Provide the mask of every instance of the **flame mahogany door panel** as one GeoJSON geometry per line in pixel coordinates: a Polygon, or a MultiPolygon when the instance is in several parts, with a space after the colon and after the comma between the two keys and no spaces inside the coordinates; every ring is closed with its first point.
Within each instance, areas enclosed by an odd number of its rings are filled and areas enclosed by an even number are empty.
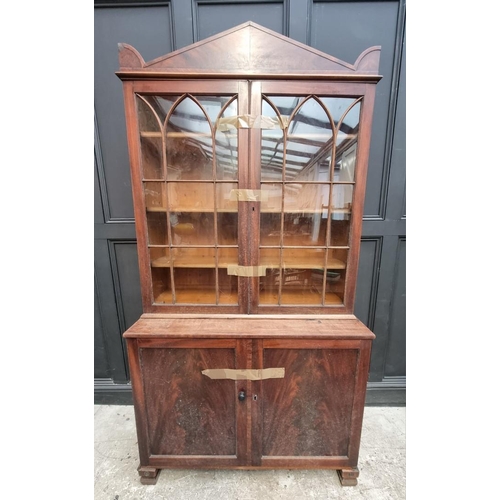
{"type": "Polygon", "coordinates": [[[140,368],[139,372],[133,374],[133,384],[139,393],[137,400],[145,402],[137,405],[136,419],[143,424],[146,445],[143,450],[145,462],[152,466],[229,466],[242,464],[245,460],[246,436],[246,406],[238,400],[238,392],[246,387],[247,382],[224,379],[211,379],[201,373],[204,369],[223,368],[234,369],[245,368],[246,358],[245,352],[247,341],[194,339],[190,340],[170,340],[139,341],[136,354],[131,342],[131,353],[137,357],[140,368]]]}
{"type": "Polygon", "coordinates": [[[283,367],[286,376],[282,379],[271,379],[254,382],[260,405],[253,413],[260,415],[260,419],[253,422],[254,444],[253,457],[254,465],[273,466],[282,466],[287,463],[299,466],[348,466],[356,463],[358,456],[365,389],[370,348],[369,341],[322,341],[307,341],[284,339],[271,339],[259,341],[259,368],[283,367]]]}

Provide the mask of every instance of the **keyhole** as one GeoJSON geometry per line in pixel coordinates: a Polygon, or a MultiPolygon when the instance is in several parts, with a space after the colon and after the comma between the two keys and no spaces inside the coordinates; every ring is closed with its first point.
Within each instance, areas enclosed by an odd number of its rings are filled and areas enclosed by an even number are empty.
{"type": "Polygon", "coordinates": [[[253,400],[256,401],[257,401],[257,395],[253,395],[253,400]]]}

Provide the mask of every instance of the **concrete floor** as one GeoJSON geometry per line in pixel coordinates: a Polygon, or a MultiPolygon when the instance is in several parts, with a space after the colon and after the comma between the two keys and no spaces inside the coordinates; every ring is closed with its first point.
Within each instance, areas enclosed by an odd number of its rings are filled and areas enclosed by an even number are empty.
{"type": "Polygon", "coordinates": [[[94,455],[95,465],[94,500],[160,500],[164,499],[213,500],[333,499],[402,500],[406,498],[406,409],[401,407],[366,407],[361,442],[358,485],[354,487],[341,487],[336,471],[318,470],[280,470],[258,471],[223,470],[214,471],[194,470],[162,470],[156,485],[141,485],[137,471],[138,455],[133,406],[94,405],[94,455]]]}

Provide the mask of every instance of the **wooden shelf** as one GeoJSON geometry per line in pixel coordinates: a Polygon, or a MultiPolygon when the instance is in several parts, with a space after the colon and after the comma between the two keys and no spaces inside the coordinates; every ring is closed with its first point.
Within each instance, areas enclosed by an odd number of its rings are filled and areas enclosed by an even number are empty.
{"type": "MultiPolygon", "coordinates": [[[[186,268],[215,269],[215,258],[211,255],[201,254],[195,257],[191,255],[183,255],[180,252],[173,260],[173,266],[179,268],[186,268]]],[[[170,267],[171,263],[171,259],[168,257],[161,257],[151,262],[151,267],[170,267]]],[[[237,265],[237,260],[229,260],[219,257],[218,268],[226,268],[230,265],[237,265]]]]}
{"type": "MultiPolygon", "coordinates": [[[[169,132],[165,135],[168,137],[175,138],[185,138],[200,137],[211,138],[212,136],[211,134],[191,132],[169,132]]],[[[162,138],[162,133],[158,131],[141,131],[139,136],[146,138],[162,138]]]]}
{"type": "MultiPolygon", "coordinates": [[[[211,212],[215,211],[213,207],[191,207],[187,208],[183,206],[181,207],[172,207],[169,211],[174,212],[199,213],[211,212]]],[[[309,209],[285,209],[284,214],[320,214],[327,213],[327,209],[319,209],[315,210],[309,209]]],[[[225,208],[217,207],[217,213],[238,213],[238,208],[225,208]]],[[[147,212],[165,212],[167,211],[166,207],[155,206],[157,207],[146,207],[147,212]]],[[[273,208],[261,208],[261,213],[281,213],[281,209],[272,207],[273,208]]],[[[351,214],[351,209],[334,209],[330,212],[333,214],[351,214]]]]}
{"type": "MultiPolygon", "coordinates": [[[[325,207],[320,209],[300,208],[289,208],[285,207],[283,213],[288,214],[327,214],[328,209],[325,207]]],[[[261,207],[261,213],[281,213],[281,207],[261,207]]],[[[347,214],[351,214],[351,209],[347,208],[335,208],[330,212],[333,214],[338,213],[347,214]]]]}
{"type": "MultiPolygon", "coordinates": [[[[207,252],[194,256],[192,253],[188,255],[183,255],[181,249],[173,260],[173,267],[182,268],[206,268],[210,269],[215,268],[215,258],[207,252]]],[[[322,270],[324,267],[324,255],[313,256],[309,255],[300,255],[300,249],[295,254],[284,260],[284,269],[317,269],[322,270]]],[[[274,258],[270,258],[265,256],[260,259],[259,265],[264,266],[268,269],[279,269],[280,263],[274,258]]],[[[170,267],[172,260],[168,257],[164,256],[154,260],[151,263],[151,267],[170,267]]],[[[328,264],[328,269],[346,269],[346,263],[338,259],[329,259],[328,264]]],[[[224,257],[219,257],[218,264],[218,268],[226,268],[230,265],[238,265],[237,259],[231,260],[224,257]]]]}
{"type": "MultiPolygon", "coordinates": [[[[215,290],[188,290],[176,289],[176,304],[216,304],[215,290]]],[[[281,305],[321,305],[321,295],[310,292],[298,291],[283,291],[281,299],[281,305]]],[[[260,292],[259,297],[259,303],[263,305],[278,305],[278,294],[269,292],[260,292]]],[[[238,296],[236,292],[231,293],[227,292],[220,292],[219,297],[219,304],[237,304],[238,296]]],[[[327,293],[325,299],[325,305],[341,305],[344,303],[337,294],[331,293],[327,293]]],[[[155,297],[155,303],[163,303],[172,304],[172,295],[171,291],[166,291],[155,297]]]]}
{"type": "MultiPolygon", "coordinates": [[[[205,290],[185,290],[177,288],[176,291],[176,304],[211,304],[216,305],[216,300],[215,289],[205,290]]],[[[238,295],[236,291],[231,293],[227,292],[219,292],[219,304],[228,305],[232,304],[235,305],[238,303],[238,295]]],[[[172,291],[165,291],[157,296],[154,300],[155,303],[160,303],[172,304],[172,291]]]]}
{"type": "MultiPolygon", "coordinates": [[[[293,291],[288,290],[282,291],[281,302],[282,305],[321,305],[321,295],[308,291],[293,291]]],[[[265,305],[278,305],[278,293],[266,292],[261,291],[259,295],[259,303],[265,305]]],[[[341,305],[344,303],[337,294],[331,293],[327,293],[325,299],[325,305],[341,305]]]]}

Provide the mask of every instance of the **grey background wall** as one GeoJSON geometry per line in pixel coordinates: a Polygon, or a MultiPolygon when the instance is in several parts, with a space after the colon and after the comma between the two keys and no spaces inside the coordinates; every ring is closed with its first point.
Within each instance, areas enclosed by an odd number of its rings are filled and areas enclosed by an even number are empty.
{"type": "Polygon", "coordinates": [[[377,87],[355,313],[377,336],[373,346],[367,404],[376,405],[405,405],[406,346],[405,321],[405,73],[405,0],[243,0],[216,0],[124,1],[102,0],[95,3],[94,50],[95,153],[94,157],[95,179],[95,294],[94,367],[96,403],[132,404],[128,365],[122,334],[142,313],[123,102],[122,85],[114,73],[118,68],[118,42],[125,42],[135,47],[147,61],[247,21],[254,22],[353,64],[361,52],[371,45],[382,45],[380,72],[384,76],[377,87]]]}

